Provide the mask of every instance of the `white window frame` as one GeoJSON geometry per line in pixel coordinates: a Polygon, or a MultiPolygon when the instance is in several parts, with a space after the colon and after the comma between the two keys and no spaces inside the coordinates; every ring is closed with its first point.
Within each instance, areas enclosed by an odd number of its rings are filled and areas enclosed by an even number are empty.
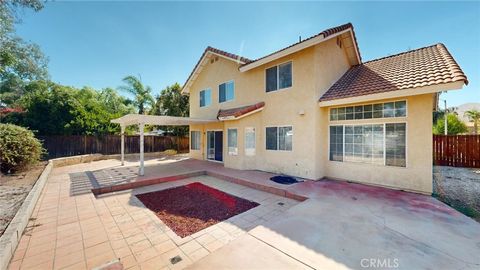
{"type": "Polygon", "coordinates": [[[289,60],[278,64],[269,66],[264,69],[264,74],[265,85],[264,89],[267,94],[289,89],[293,87],[294,83],[293,74],[293,60],[289,60]],[[291,87],[279,88],[279,69],[278,67],[287,63],[291,63],[291,87]],[[267,89],[267,78],[266,74],[267,70],[276,66],[277,68],[277,89],[268,92],[267,89]]]}
{"type": "Polygon", "coordinates": [[[233,79],[228,81],[227,81],[219,84],[218,87],[218,101],[220,104],[225,103],[232,102],[234,101],[236,96],[235,91],[235,83],[233,79]],[[229,100],[226,100],[221,102],[220,99],[220,85],[224,84],[228,84],[226,83],[232,83],[233,85],[233,98],[229,100]]]}
{"type": "Polygon", "coordinates": [[[245,139],[244,141],[245,147],[245,155],[248,156],[255,156],[256,148],[256,128],[254,127],[245,127],[244,135],[245,139]],[[253,130],[253,141],[254,147],[252,148],[247,148],[247,133],[251,133],[253,130]]]}
{"type": "Polygon", "coordinates": [[[201,146],[201,140],[202,142],[201,138],[202,132],[199,130],[190,130],[190,150],[199,151],[200,151],[202,147],[201,146]],[[192,146],[191,140],[193,139],[192,133],[193,135],[193,132],[197,132],[199,133],[198,142],[196,142],[198,145],[198,149],[194,148],[192,148],[193,144],[192,146]]]}
{"type": "Polygon", "coordinates": [[[294,129],[293,125],[281,125],[275,126],[277,125],[272,125],[270,126],[265,126],[264,131],[265,129],[265,150],[268,151],[272,151],[289,152],[293,152],[293,148],[294,142],[293,144],[294,129]],[[279,147],[279,128],[281,128],[282,127],[291,127],[292,135],[292,149],[290,150],[280,150],[279,147]],[[273,128],[276,127],[277,129],[277,149],[267,149],[266,134],[266,129],[269,128],[273,128]]]}
{"type": "MultiPolygon", "coordinates": [[[[358,164],[365,164],[375,166],[379,166],[391,168],[405,169],[409,167],[408,156],[408,133],[409,135],[408,126],[408,122],[403,120],[399,120],[397,121],[385,121],[374,123],[376,122],[358,123],[333,123],[328,125],[328,148],[327,146],[328,160],[330,162],[347,163],[358,164]],[[377,125],[383,125],[383,164],[381,165],[379,164],[362,162],[348,161],[345,160],[345,125],[352,126],[377,125]],[[405,125],[405,167],[398,166],[394,166],[386,165],[386,124],[402,124],[403,122],[405,125]],[[330,126],[342,126],[343,132],[343,161],[330,160],[330,126]]],[[[387,119],[393,119],[391,118],[384,118],[387,119]]],[[[293,149],[293,143],[292,146],[293,149]]]]}
{"type": "Polygon", "coordinates": [[[408,100],[406,99],[396,99],[394,100],[369,103],[365,103],[354,105],[343,106],[339,106],[329,107],[328,110],[328,118],[329,122],[333,122],[352,121],[364,121],[381,120],[385,121],[397,119],[407,119],[408,117],[408,113],[409,109],[408,100]],[[372,105],[372,118],[365,119],[361,119],[337,120],[331,120],[331,109],[335,109],[342,108],[359,106],[363,106],[365,105],[372,105]],[[401,116],[397,117],[396,116],[390,117],[385,117],[377,118],[373,118],[373,105],[381,103],[383,107],[384,102],[385,103],[398,102],[400,101],[405,101],[406,111],[406,112],[405,116],[401,116]]]}
{"type": "Polygon", "coordinates": [[[212,93],[211,88],[207,88],[200,90],[199,95],[199,107],[202,108],[206,108],[211,106],[212,104],[212,93]],[[206,99],[205,101],[205,105],[203,106],[201,106],[201,93],[204,92],[206,93],[206,91],[210,91],[210,103],[207,105],[206,99]]]}
{"type": "Polygon", "coordinates": [[[238,155],[238,136],[239,136],[238,132],[238,128],[234,127],[229,127],[231,128],[227,128],[227,143],[228,155],[234,156],[238,155]],[[229,140],[231,130],[235,130],[237,135],[236,138],[236,145],[235,147],[231,147],[229,143],[230,143],[230,138],[229,140]]]}

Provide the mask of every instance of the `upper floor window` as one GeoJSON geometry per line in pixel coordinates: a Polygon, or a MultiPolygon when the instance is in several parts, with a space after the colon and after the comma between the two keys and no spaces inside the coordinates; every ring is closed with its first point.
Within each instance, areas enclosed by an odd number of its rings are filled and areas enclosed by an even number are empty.
{"type": "Polygon", "coordinates": [[[207,89],[200,91],[200,107],[205,107],[211,105],[211,89],[207,89]]]}
{"type": "Polygon", "coordinates": [[[219,85],[219,103],[220,103],[232,100],[234,99],[234,81],[228,81],[230,82],[223,83],[219,85]]]}
{"type": "Polygon", "coordinates": [[[276,91],[277,90],[287,88],[292,86],[292,62],[288,62],[283,64],[266,69],[266,92],[276,91]]]}
{"type": "Polygon", "coordinates": [[[407,115],[407,105],[405,100],[399,101],[382,103],[354,106],[335,108],[330,109],[330,121],[345,120],[364,119],[381,118],[404,117],[407,115]]]}

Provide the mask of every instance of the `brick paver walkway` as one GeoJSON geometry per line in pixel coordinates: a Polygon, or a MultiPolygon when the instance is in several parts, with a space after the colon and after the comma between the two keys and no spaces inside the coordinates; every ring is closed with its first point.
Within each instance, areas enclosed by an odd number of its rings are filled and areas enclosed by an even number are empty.
{"type": "MultiPolygon", "coordinates": [[[[115,160],[108,160],[57,168],[53,169],[51,174],[33,213],[32,218],[10,264],[9,269],[90,269],[119,258],[125,269],[169,269],[182,268],[203,257],[243,234],[248,230],[273,218],[297,203],[296,201],[231,183],[207,176],[203,176],[115,193],[103,195],[98,198],[87,192],[73,192],[79,184],[77,176],[83,173],[105,169],[112,172],[119,162],[115,160]],[[184,238],[180,238],[162,222],[133,195],[190,183],[198,181],[231,194],[258,202],[260,206],[184,238]],[[180,255],[182,262],[171,264],[170,258],[180,255]]],[[[154,164],[159,162],[151,159],[147,164],[154,164]]]]}

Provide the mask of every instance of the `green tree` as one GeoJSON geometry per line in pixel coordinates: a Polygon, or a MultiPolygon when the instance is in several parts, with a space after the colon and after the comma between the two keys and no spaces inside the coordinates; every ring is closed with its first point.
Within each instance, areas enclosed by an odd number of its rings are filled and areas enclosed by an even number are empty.
{"type": "Polygon", "coordinates": [[[16,34],[14,25],[21,22],[19,14],[24,8],[32,9],[37,12],[43,7],[43,3],[38,0],[14,0],[0,1],[0,101],[5,105],[10,105],[17,101],[24,93],[24,89],[25,85],[34,80],[42,80],[48,78],[47,65],[48,60],[41,51],[38,45],[25,41],[16,34]]]}
{"type": "Polygon", "coordinates": [[[464,113],[464,115],[468,117],[470,121],[474,123],[474,133],[477,134],[478,134],[478,125],[480,121],[480,111],[476,110],[469,110],[464,113]]]}
{"type": "Polygon", "coordinates": [[[97,91],[89,87],[85,87],[76,91],[75,96],[80,106],[76,108],[75,118],[73,125],[77,127],[81,130],[81,134],[93,135],[119,133],[120,129],[119,125],[110,123],[110,120],[117,118],[129,113],[133,113],[134,108],[125,104],[125,98],[119,96],[112,88],[107,88],[101,91],[97,91]]]}
{"type": "Polygon", "coordinates": [[[21,98],[19,102],[25,111],[22,122],[17,124],[28,127],[32,130],[37,131],[39,135],[58,135],[81,134],[81,129],[75,121],[77,117],[80,105],[75,96],[75,89],[71,87],[67,87],[46,81],[35,81],[26,86],[28,93],[21,98]]]}
{"type": "MultiPolygon", "coordinates": [[[[464,133],[468,131],[467,127],[464,122],[461,121],[456,114],[450,112],[447,116],[447,123],[448,129],[447,131],[448,135],[454,135],[464,133]]],[[[445,124],[444,117],[440,117],[437,121],[433,127],[433,134],[437,134],[440,135],[444,134],[445,124]]]]}
{"type": "Polygon", "coordinates": [[[35,81],[25,86],[26,94],[20,99],[19,103],[25,111],[24,113],[11,113],[2,119],[2,121],[24,126],[36,131],[41,135],[69,135],[73,134],[84,135],[93,135],[119,133],[121,128],[118,125],[110,123],[111,119],[117,118],[129,113],[133,113],[135,109],[125,98],[117,94],[115,90],[108,88],[98,91],[89,87],[85,87],[81,89],[65,86],[46,81],[35,81]]]}
{"type": "Polygon", "coordinates": [[[133,102],[136,107],[138,107],[138,113],[143,115],[147,111],[147,107],[154,105],[154,100],[151,94],[152,90],[150,86],[144,86],[139,78],[131,75],[127,76],[122,80],[125,84],[124,86],[120,86],[119,89],[129,93],[135,97],[133,102]]]}
{"type": "MultiPolygon", "coordinates": [[[[152,109],[151,114],[158,115],[174,116],[185,117],[189,117],[189,97],[181,94],[181,87],[177,82],[174,85],[168,86],[159,93],[161,94],[156,97],[156,101],[154,106],[152,109]]],[[[188,127],[181,127],[163,126],[158,127],[165,131],[172,133],[177,136],[184,136],[188,134],[188,127]]]]}

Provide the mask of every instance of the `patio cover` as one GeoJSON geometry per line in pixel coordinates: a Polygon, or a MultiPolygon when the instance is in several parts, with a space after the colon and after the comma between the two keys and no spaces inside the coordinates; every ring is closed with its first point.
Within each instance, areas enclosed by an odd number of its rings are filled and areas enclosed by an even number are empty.
{"type": "Polygon", "coordinates": [[[120,124],[121,128],[121,161],[122,167],[124,164],[124,137],[125,127],[131,125],[138,125],[140,133],[140,160],[139,175],[144,176],[144,128],[145,124],[150,125],[175,126],[183,126],[193,124],[203,124],[215,122],[219,121],[216,119],[201,119],[185,117],[164,116],[132,114],[128,114],[119,118],[111,120],[111,124],[112,123],[120,124]]]}

